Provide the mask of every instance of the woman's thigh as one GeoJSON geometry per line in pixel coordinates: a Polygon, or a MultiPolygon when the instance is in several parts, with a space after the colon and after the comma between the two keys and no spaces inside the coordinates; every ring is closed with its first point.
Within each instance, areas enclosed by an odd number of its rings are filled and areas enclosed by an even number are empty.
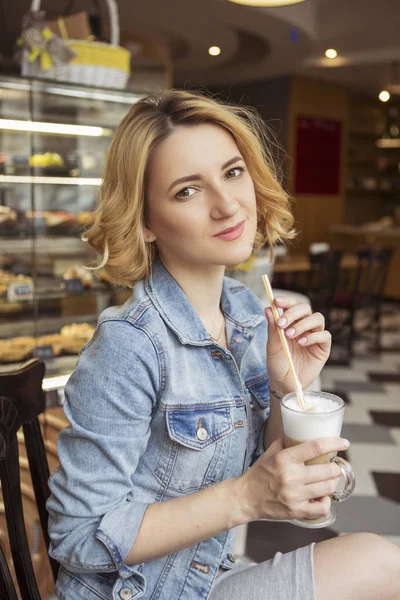
{"type": "Polygon", "coordinates": [[[314,544],[284,554],[279,552],[271,559],[252,566],[237,567],[218,576],[213,586],[208,600],[231,600],[237,598],[248,600],[315,600],[314,589],[313,564],[313,548],[314,544]]]}

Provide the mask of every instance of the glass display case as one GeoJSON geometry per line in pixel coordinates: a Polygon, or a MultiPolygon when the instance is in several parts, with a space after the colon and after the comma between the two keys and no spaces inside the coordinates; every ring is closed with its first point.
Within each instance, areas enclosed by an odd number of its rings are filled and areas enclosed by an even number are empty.
{"type": "Polygon", "coordinates": [[[95,255],[81,240],[81,235],[95,208],[106,152],[114,130],[131,106],[142,95],[127,91],[117,92],[36,80],[0,76],[0,368],[36,355],[46,362],[46,387],[51,390],[59,387],[73,369],[80,349],[91,337],[99,314],[105,307],[116,303],[128,295],[113,288],[103,276],[96,277],[83,268],[95,255]]]}

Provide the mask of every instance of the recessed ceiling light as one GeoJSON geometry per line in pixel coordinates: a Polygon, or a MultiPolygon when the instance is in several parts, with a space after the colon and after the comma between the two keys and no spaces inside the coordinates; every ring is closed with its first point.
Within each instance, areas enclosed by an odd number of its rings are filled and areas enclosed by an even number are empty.
{"type": "Polygon", "coordinates": [[[391,97],[389,92],[385,90],[382,90],[379,95],[379,99],[383,102],[387,102],[390,98],[391,97]]]}
{"type": "Polygon", "coordinates": [[[327,49],[325,52],[325,56],[330,59],[333,59],[337,57],[337,51],[334,49],[327,49]]]}
{"type": "Polygon", "coordinates": [[[208,53],[212,56],[218,56],[220,53],[221,55],[221,48],[217,46],[212,46],[208,49],[208,53]]]}
{"type": "Polygon", "coordinates": [[[290,5],[300,3],[306,0],[228,0],[234,3],[248,6],[261,7],[276,7],[290,5]]]}

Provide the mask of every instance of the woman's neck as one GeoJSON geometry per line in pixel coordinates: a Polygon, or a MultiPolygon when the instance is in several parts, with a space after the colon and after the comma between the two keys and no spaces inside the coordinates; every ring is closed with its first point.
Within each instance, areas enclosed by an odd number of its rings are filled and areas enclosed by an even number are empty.
{"type": "Polygon", "coordinates": [[[217,265],[194,265],[168,261],[162,258],[162,261],[169,272],[184,291],[189,301],[203,322],[211,336],[221,327],[222,317],[220,306],[225,267],[217,265]]]}

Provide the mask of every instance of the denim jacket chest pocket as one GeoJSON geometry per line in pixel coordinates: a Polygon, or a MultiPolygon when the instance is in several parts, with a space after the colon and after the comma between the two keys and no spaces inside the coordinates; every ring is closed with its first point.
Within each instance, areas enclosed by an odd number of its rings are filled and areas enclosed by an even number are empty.
{"type": "Polygon", "coordinates": [[[259,408],[263,411],[267,410],[267,414],[268,416],[270,405],[269,380],[268,375],[265,371],[264,373],[260,375],[245,382],[246,386],[252,395],[256,400],[259,408]]]}
{"type": "Polygon", "coordinates": [[[164,439],[159,454],[155,474],[159,481],[170,490],[182,493],[198,490],[210,484],[223,479],[231,447],[234,429],[232,413],[235,406],[211,406],[207,404],[197,404],[193,406],[166,407],[164,439]]]}
{"type": "Polygon", "coordinates": [[[268,374],[265,372],[259,376],[246,381],[245,384],[251,395],[251,413],[253,433],[253,437],[255,445],[255,453],[253,457],[253,463],[264,451],[263,435],[265,423],[269,415],[270,409],[270,398],[268,374]]]}

